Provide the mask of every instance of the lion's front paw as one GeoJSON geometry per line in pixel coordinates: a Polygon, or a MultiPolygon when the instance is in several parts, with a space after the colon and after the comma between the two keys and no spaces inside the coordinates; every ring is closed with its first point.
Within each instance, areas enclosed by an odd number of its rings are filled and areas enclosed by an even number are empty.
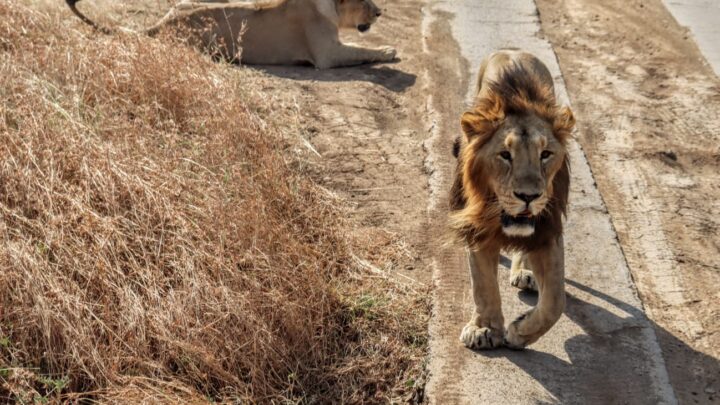
{"type": "Polygon", "coordinates": [[[388,46],[385,46],[378,49],[378,61],[381,62],[390,62],[395,60],[397,55],[397,51],[393,48],[388,46]]]}
{"type": "Polygon", "coordinates": [[[532,342],[531,337],[522,335],[520,333],[520,326],[523,321],[527,318],[530,312],[528,312],[520,316],[511,323],[508,327],[504,337],[504,345],[512,349],[520,350],[523,349],[532,342]]]}
{"type": "Polygon", "coordinates": [[[511,275],[511,285],[523,290],[527,290],[538,291],[537,283],[535,278],[532,272],[528,270],[523,269],[516,273],[511,275]]]}
{"type": "Polygon", "coordinates": [[[479,327],[476,325],[471,323],[466,325],[463,329],[460,338],[465,346],[471,349],[491,349],[499,347],[503,342],[503,331],[486,327],[479,327]]]}

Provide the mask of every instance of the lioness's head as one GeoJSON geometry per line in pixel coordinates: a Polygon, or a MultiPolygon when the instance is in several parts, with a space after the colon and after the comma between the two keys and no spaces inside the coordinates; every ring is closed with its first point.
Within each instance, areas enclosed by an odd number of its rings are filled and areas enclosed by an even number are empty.
{"type": "Polygon", "coordinates": [[[499,215],[503,233],[509,236],[524,237],[534,235],[536,220],[556,199],[553,188],[555,176],[567,165],[566,141],[574,124],[572,112],[566,107],[557,108],[552,88],[544,88],[530,77],[508,77],[508,75],[532,75],[525,71],[510,71],[497,83],[491,83],[489,96],[477,101],[474,109],[464,114],[461,123],[467,142],[463,152],[464,171],[463,183],[469,202],[484,205],[487,215],[499,215]]]}
{"type": "Polygon", "coordinates": [[[337,4],[337,10],[339,17],[339,28],[345,28],[356,29],[361,32],[366,32],[382,13],[372,0],[336,0],[337,4]]]}

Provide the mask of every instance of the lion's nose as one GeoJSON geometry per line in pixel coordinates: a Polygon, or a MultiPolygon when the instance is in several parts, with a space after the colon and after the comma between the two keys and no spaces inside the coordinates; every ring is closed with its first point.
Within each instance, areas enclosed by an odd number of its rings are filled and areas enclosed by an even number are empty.
{"type": "Polygon", "coordinates": [[[380,17],[382,15],[382,11],[381,10],[377,10],[376,13],[376,17],[380,17]]]}
{"type": "Polygon", "coordinates": [[[527,203],[528,204],[537,199],[542,195],[540,194],[530,194],[520,193],[514,192],[514,195],[519,199],[527,203]]]}

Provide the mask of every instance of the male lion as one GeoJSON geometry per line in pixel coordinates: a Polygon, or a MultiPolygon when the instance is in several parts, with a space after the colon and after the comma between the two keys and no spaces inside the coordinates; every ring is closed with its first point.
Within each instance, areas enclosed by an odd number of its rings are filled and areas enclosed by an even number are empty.
{"type": "MultiPolygon", "coordinates": [[[[143,32],[149,35],[155,35],[168,29],[187,37],[189,43],[222,58],[247,64],[283,65],[309,63],[320,69],[376,62],[388,62],[395,59],[396,51],[388,46],[374,49],[340,43],[338,35],[338,28],[353,28],[365,33],[381,14],[381,10],[370,0],[280,0],[258,3],[245,2],[230,3],[226,0],[206,0],[198,2],[186,1],[177,4],[157,23],[143,32]],[[237,46],[241,39],[241,47],[237,46]]],[[[99,30],[109,34],[109,29],[99,26],[75,8],[78,0],[65,0],[70,8],[81,20],[99,30]]]]}
{"type": "Polygon", "coordinates": [[[451,227],[467,245],[475,310],[470,321],[463,329],[460,339],[467,347],[477,349],[494,348],[504,344],[512,348],[522,348],[536,341],[553,326],[562,314],[565,304],[564,281],[564,250],[562,234],[562,218],[566,210],[569,186],[569,163],[566,146],[575,122],[570,108],[557,106],[552,78],[546,66],[531,54],[517,50],[502,50],[489,55],[480,66],[477,94],[473,108],[462,116],[461,125],[465,136],[456,144],[457,170],[451,193],[451,227]],[[539,289],[539,301],[536,307],[514,320],[505,331],[497,278],[497,267],[501,248],[521,253],[514,255],[511,276],[512,285],[525,289],[539,289]],[[532,271],[521,270],[524,261],[532,271]]]}

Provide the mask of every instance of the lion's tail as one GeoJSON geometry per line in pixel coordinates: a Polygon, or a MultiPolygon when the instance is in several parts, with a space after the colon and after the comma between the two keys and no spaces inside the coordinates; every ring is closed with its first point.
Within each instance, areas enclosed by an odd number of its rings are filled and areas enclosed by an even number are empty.
{"type": "Polygon", "coordinates": [[[89,25],[94,29],[105,34],[111,34],[114,32],[110,28],[104,27],[99,25],[90,19],[82,13],[77,9],[76,4],[81,0],[66,0],[67,4],[73,13],[85,23],[89,25]]]}

